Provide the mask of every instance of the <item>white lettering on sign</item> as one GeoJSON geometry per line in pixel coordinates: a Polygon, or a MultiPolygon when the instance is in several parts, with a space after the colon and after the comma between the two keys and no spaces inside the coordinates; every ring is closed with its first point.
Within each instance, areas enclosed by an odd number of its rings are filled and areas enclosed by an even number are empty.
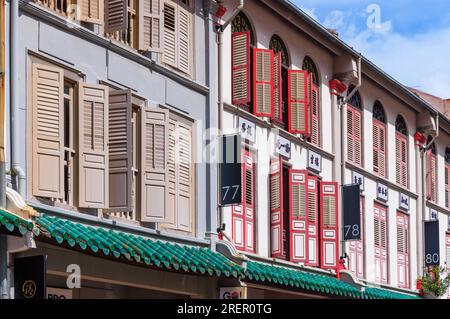
{"type": "Polygon", "coordinates": [[[352,178],[352,183],[355,184],[359,184],[360,186],[360,190],[363,191],[364,191],[365,185],[365,177],[361,174],[357,172],[353,171],[352,178]]]}
{"type": "Polygon", "coordinates": [[[387,186],[383,184],[377,183],[377,199],[384,201],[388,201],[388,188],[387,186]]]}
{"type": "Polygon", "coordinates": [[[402,193],[400,193],[399,198],[399,204],[400,208],[404,209],[405,210],[409,210],[410,208],[410,200],[409,196],[406,195],[402,193]]]}
{"type": "Polygon", "coordinates": [[[241,135],[244,140],[247,140],[253,143],[256,143],[256,127],[255,123],[253,123],[245,119],[241,118],[239,120],[239,131],[241,135]]]}
{"type": "Polygon", "coordinates": [[[292,145],[290,141],[280,136],[277,136],[276,138],[275,153],[289,159],[291,158],[291,155],[292,145]]]}
{"type": "Polygon", "coordinates": [[[322,168],[322,156],[310,150],[308,152],[308,158],[307,160],[308,164],[308,168],[313,170],[317,172],[321,172],[322,168]]]}

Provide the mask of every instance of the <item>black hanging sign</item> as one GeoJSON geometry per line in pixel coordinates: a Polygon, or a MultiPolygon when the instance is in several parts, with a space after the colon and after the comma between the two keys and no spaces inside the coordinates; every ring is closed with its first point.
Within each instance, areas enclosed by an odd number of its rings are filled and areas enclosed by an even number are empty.
{"type": "Polygon", "coordinates": [[[235,135],[226,135],[221,137],[220,179],[220,200],[221,206],[237,205],[242,203],[242,165],[241,137],[240,133],[235,135]]]}
{"type": "Polygon", "coordinates": [[[425,266],[440,266],[440,256],[439,233],[439,223],[438,219],[433,221],[429,221],[425,222],[425,266]]]}
{"type": "Polygon", "coordinates": [[[14,299],[46,299],[46,268],[47,256],[41,255],[37,256],[18,258],[14,258],[14,299]]]}
{"type": "Polygon", "coordinates": [[[343,185],[343,200],[344,222],[344,240],[347,241],[357,240],[361,240],[361,226],[360,203],[360,184],[355,184],[353,185],[343,185]]]}

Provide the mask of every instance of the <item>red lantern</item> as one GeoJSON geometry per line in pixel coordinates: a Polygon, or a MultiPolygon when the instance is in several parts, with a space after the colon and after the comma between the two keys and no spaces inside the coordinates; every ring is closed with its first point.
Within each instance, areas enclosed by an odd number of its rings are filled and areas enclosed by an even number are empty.
{"type": "Polygon", "coordinates": [[[420,146],[422,147],[426,146],[427,139],[425,135],[419,132],[417,132],[414,134],[414,138],[416,146],[420,146]]]}
{"type": "Polygon", "coordinates": [[[215,14],[215,16],[219,19],[220,19],[224,16],[227,11],[227,8],[225,6],[221,5],[220,5],[217,10],[215,14]]]}

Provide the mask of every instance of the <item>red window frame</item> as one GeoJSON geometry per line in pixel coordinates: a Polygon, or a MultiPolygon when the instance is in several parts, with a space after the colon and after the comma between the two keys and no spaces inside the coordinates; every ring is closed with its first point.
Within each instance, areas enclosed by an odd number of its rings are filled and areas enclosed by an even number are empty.
{"type": "Polygon", "coordinates": [[[339,219],[338,210],[339,204],[338,200],[339,190],[338,182],[319,182],[320,192],[320,252],[321,256],[320,265],[322,269],[337,269],[339,258],[339,219]],[[325,200],[327,197],[334,202],[334,211],[329,213],[334,214],[334,225],[326,225],[325,222],[326,218],[325,213],[325,200]]]}
{"type": "Polygon", "coordinates": [[[347,120],[346,124],[347,132],[347,160],[352,163],[358,166],[363,167],[363,147],[362,142],[363,120],[363,116],[362,111],[354,107],[350,103],[347,106],[347,120]],[[357,133],[357,117],[359,117],[359,136],[357,133]],[[349,123],[349,115],[352,119],[351,126],[349,123]],[[359,158],[357,155],[357,148],[359,148],[359,158]]]}
{"type": "Polygon", "coordinates": [[[437,156],[433,153],[431,148],[427,153],[427,199],[430,201],[437,203],[438,199],[438,192],[437,187],[438,187],[437,164],[437,156]]]}
{"type": "Polygon", "coordinates": [[[231,79],[232,101],[233,105],[247,105],[250,103],[251,99],[251,52],[250,35],[250,31],[245,31],[243,32],[236,32],[232,34],[232,42],[231,44],[232,48],[231,52],[232,58],[231,69],[232,75],[231,79]],[[246,63],[240,65],[236,67],[234,65],[234,39],[245,34],[247,41],[246,63]],[[247,82],[246,98],[240,99],[234,99],[235,77],[235,73],[239,72],[243,72],[244,70],[246,74],[247,82]]]}
{"type": "Polygon", "coordinates": [[[410,288],[410,240],[409,219],[409,215],[403,212],[399,211],[397,213],[397,231],[402,227],[404,236],[402,239],[399,239],[399,234],[397,233],[397,266],[398,286],[401,288],[410,288]],[[402,244],[404,248],[404,252],[399,250],[399,241],[401,240],[405,241],[402,244]]]}
{"type": "Polygon", "coordinates": [[[388,249],[389,245],[388,230],[388,208],[375,203],[374,206],[374,232],[375,236],[374,240],[375,270],[375,282],[387,284],[389,279],[388,249]],[[384,245],[381,237],[383,234],[382,225],[383,221],[385,226],[384,229],[384,237],[385,235],[384,245]],[[376,225],[378,220],[379,227],[379,233],[377,234],[377,228],[376,225]],[[377,245],[376,238],[377,235],[379,235],[379,242],[377,245]]]}
{"type": "Polygon", "coordinates": [[[283,187],[284,185],[283,166],[283,162],[280,156],[277,158],[271,159],[270,168],[270,183],[271,187],[270,192],[271,201],[270,206],[270,220],[271,252],[271,256],[274,258],[286,258],[285,253],[284,240],[283,236],[284,226],[284,191],[283,187]],[[279,203],[273,203],[274,198],[272,198],[273,192],[272,188],[278,176],[279,198],[279,203]]]}
{"type": "Polygon", "coordinates": [[[253,115],[260,117],[265,117],[274,118],[274,54],[272,50],[254,48],[253,51],[253,115]],[[258,58],[258,54],[268,54],[270,58],[270,64],[269,68],[270,72],[270,80],[268,81],[258,80],[258,69],[259,65],[258,58]],[[264,113],[263,111],[259,112],[258,101],[258,86],[266,87],[270,87],[270,112],[264,113]]]}
{"type": "Polygon", "coordinates": [[[288,131],[293,134],[298,134],[309,135],[309,101],[308,82],[310,81],[310,77],[306,71],[302,70],[289,70],[288,73],[288,131]],[[303,88],[304,96],[294,96],[293,92],[294,93],[299,91],[293,90],[293,86],[294,76],[298,76],[303,78],[303,88]],[[304,128],[295,127],[294,122],[299,122],[293,120],[294,116],[299,114],[303,114],[304,128]]]}
{"type": "Polygon", "coordinates": [[[242,153],[242,204],[232,206],[232,239],[236,249],[254,254],[256,251],[255,236],[256,238],[255,229],[255,198],[256,200],[255,191],[255,164],[254,155],[249,150],[245,149],[242,153]],[[251,184],[252,190],[250,194],[251,204],[246,201],[249,190],[246,177],[247,172],[251,172],[251,184]],[[238,237],[242,239],[242,241],[237,241],[238,237]]]}
{"type": "Polygon", "coordinates": [[[363,195],[360,198],[361,234],[361,240],[357,241],[350,241],[349,246],[349,269],[353,274],[359,278],[364,278],[365,274],[365,269],[364,246],[365,234],[364,227],[365,205],[365,199],[363,195]]]}
{"type": "Polygon", "coordinates": [[[312,83],[311,96],[310,100],[311,100],[310,112],[311,116],[311,125],[310,130],[311,134],[309,138],[310,142],[314,145],[319,146],[321,145],[321,127],[320,120],[321,102],[320,91],[319,86],[313,83],[312,78],[312,73],[310,82],[312,83]],[[316,104],[314,102],[314,93],[316,97],[316,104]]]}
{"type": "Polygon", "coordinates": [[[387,168],[386,153],[386,125],[376,119],[373,119],[373,170],[376,175],[383,177],[387,177],[387,171],[386,166],[387,168]],[[375,137],[375,131],[377,135],[375,137]]]}
{"type": "Polygon", "coordinates": [[[408,157],[409,147],[407,137],[400,133],[396,131],[396,183],[404,187],[408,187],[409,181],[409,155],[408,157]],[[404,145],[405,150],[404,150],[402,145],[404,145]]]}

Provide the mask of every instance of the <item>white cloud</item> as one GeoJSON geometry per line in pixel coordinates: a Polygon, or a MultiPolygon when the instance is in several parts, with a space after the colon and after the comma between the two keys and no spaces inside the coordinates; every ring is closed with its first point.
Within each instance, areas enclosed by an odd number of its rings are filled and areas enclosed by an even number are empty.
{"type": "Polygon", "coordinates": [[[315,20],[318,21],[319,21],[319,19],[316,13],[316,9],[314,8],[310,8],[302,6],[300,6],[300,9],[315,20]]]}

